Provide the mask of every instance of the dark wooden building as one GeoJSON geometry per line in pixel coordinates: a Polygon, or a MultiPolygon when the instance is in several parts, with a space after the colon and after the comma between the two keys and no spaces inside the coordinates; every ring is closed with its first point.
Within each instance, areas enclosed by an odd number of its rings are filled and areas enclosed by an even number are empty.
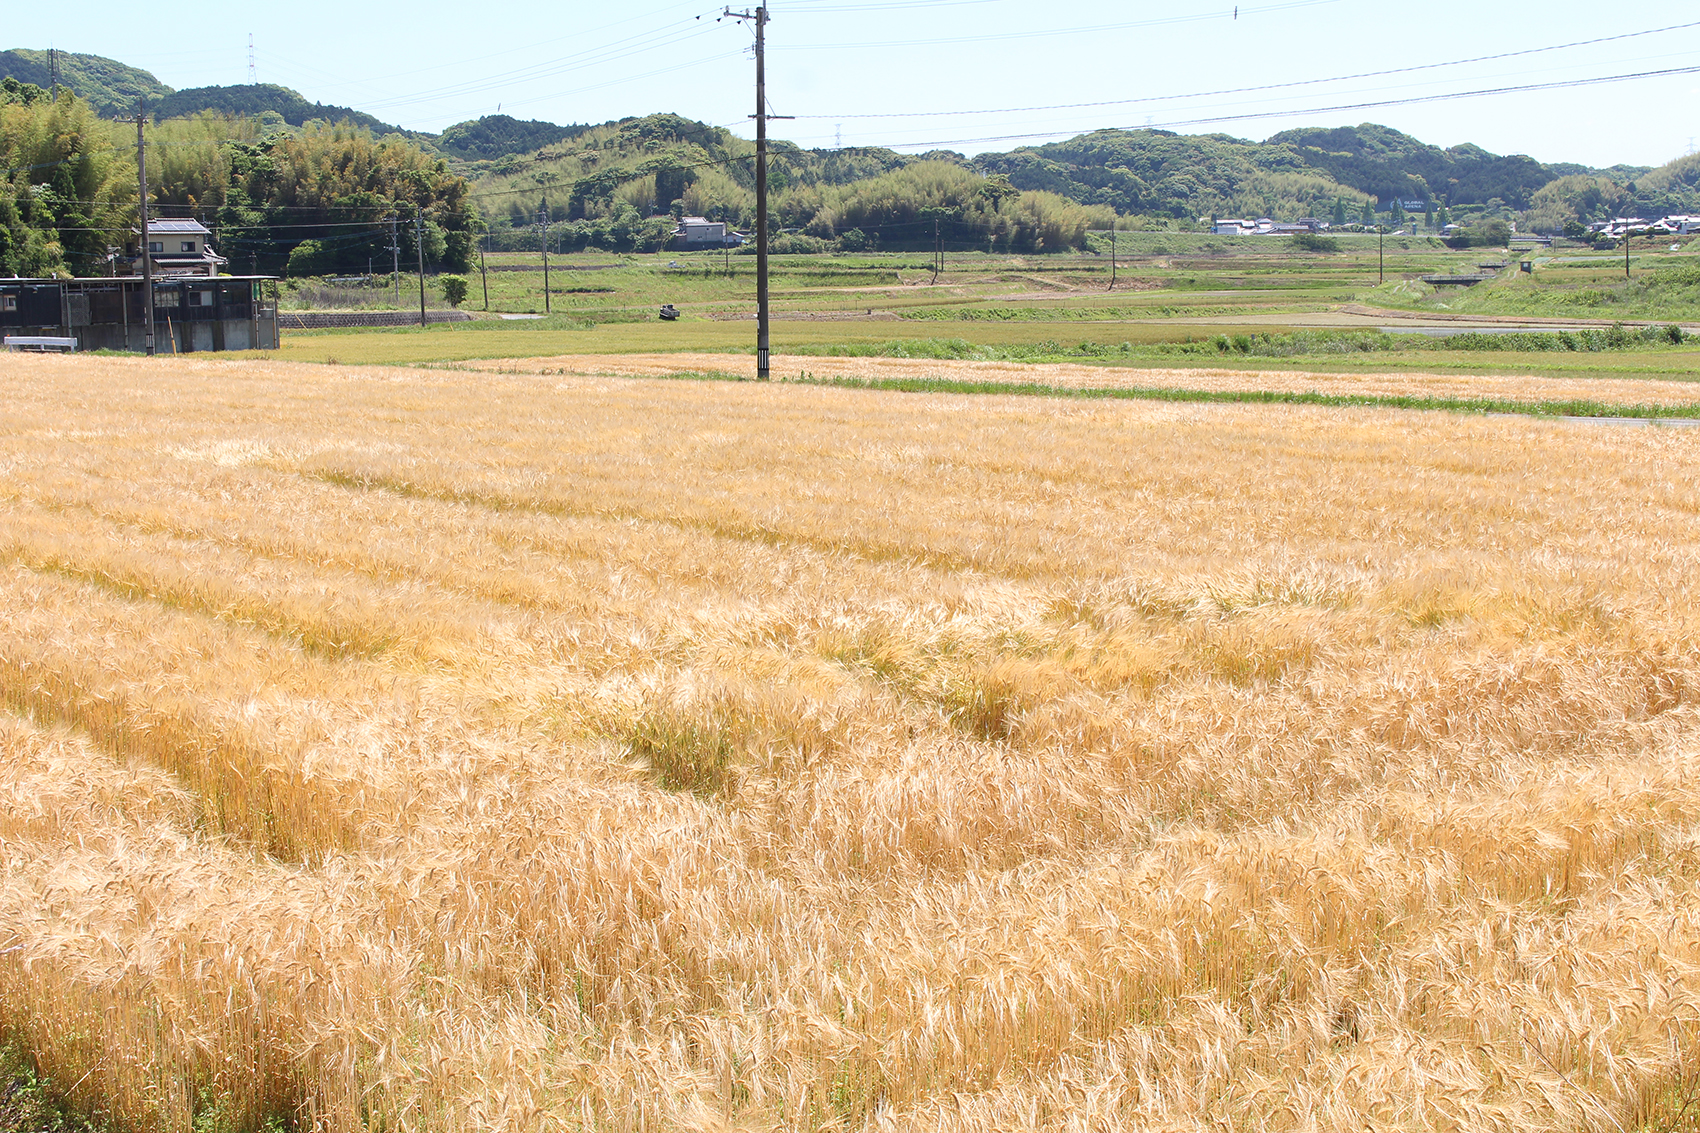
{"type": "MultiPolygon", "coordinates": [[[[143,279],[136,277],[70,279],[0,279],[0,334],[75,337],[80,351],[103,349],[142,352],[145,348],[143,279]]],[[[264,277],[179,277],[158,279],[152,284],[157,354],[276,348],[278,344],[277,306],[263,295],[264,277]]]]}

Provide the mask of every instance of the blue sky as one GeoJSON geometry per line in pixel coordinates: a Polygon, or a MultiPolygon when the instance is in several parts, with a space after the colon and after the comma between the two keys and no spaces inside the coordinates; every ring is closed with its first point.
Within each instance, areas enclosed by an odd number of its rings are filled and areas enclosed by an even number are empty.
{"type": "MultiPolygon", "coordinates": [[[[773,124],[773,134],[809,145],[888,145],[900,148],[1004,149],[1108,126],[1155,126],[1260,139],[1290,126],[1381,122],[1442,146],[1472,142],[1496,152],[1599,165],[1664,163],[1700,144],[1700,72],[1568,86],[1623,75],[1700,68],[1700,3],[1645,6],[1627,23],[1609,22],[1610,8],[1566,0],[1482,4],[1437,0],[1418,6],[1367,0],[1248,0],[1181,0],[1161,4],[1066,0],[774,0],[769,28],[769,98],[774,112],[798,118],[773,124]],[[1546,88],[1455,99],[1468,92],[1533,86],[1546,88]]],[[[496,111],[559,122],[594,121],[667,110],[749,134],[754,85],[750,30],[701,0],[629,0],[621,5],[523,0],[484,5],[421,0],[408,6],[301,0],[283,7],[204,5],[136,29],[130,5],[89,0],[69,22],[48,5],[21,6],[5,20],[5,47],[47,47],[105,55],[145,68],[173,87],[246,82],[251,33],[259,80],[293,87],[311,99],[359,108],[409,128],[432,130],[496,111]]]]}

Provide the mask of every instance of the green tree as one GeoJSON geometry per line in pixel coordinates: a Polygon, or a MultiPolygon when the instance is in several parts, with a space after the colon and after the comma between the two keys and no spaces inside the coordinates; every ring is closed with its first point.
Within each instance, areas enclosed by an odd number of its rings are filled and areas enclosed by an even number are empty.
{"type": "Polygon", "coordinates": [[[458,308],[466,299],[468,292],[468,281],[465,277],[457,275],[443,275],[437,280],[446,301],[453,307],[458,308]]]}
{"type": "Polygon", "coordinates": [[[0,84],[0,168],[8,172],[0,182],[0,224],[9,230],[0,253],[0,272],[31,276],[103,273],[106,244],[119,242],[134,217],[136,190],[134,165],[120,159],[112,143],[117,130],[96,116],[89,104],[64,88],[57,100],[23,82],[9,87],[0,84]]]}
{"type": "Polygon", "coordinates": [[[1007,174],[997,173],[987,177],[976,190],[977,195],[989,202],[995,211],[1008,199],[1019,196],[1021,191],[1014,186],[1007,174]]]}
{"type": "Polygon", "coordinates": [[[1372,227],[1377,224],[1377,220],[1374,199],[1365,200],[1361,213],[1361,223],[1367,227],[1372,227]]]}
{"type": "Polygon", "coordinates": [[[288,255],[286,266],[286,272],[290,277],[295,278],[325,274],[333,269],[334,259],[326,247],[320,240],[308,239],[298,242],[288,255]]]}
{"type": "Polygon", "coordinates": [[[1332,222],[1335,227],[1346,225],[1348,216],[1346,202],[1342,196],[1336,196],[1332,214],[1332,222]]]}

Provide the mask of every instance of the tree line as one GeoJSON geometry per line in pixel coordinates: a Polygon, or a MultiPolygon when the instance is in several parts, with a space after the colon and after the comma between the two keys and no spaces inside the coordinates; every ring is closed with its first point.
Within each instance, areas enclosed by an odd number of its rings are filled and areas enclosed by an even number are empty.
{"type": "MultiPolygon", "coordinates": [[[[314,122],[295,128],[273,119],[206,113],[147,125],[150,210],[156,216],[194,217],[215,231],[215,247],[231,261],[230,271],[324,273],[388,259],[393,220],[403,255],[413,260],[419,231],[428,263],[453,271],[470,270],[474,242],[483,225],[470,197],[470,183],[443,159],[396,135],[377,138],[357,125],[314,122]]],[[[132,240],[138,213],[134,126],[100,118],[89,103],[66,89],[55,99],[37,85],[6,79],[0,90],[0,271],[24,276],[101,275],[114,271],[113,252],[132,240]]]]}

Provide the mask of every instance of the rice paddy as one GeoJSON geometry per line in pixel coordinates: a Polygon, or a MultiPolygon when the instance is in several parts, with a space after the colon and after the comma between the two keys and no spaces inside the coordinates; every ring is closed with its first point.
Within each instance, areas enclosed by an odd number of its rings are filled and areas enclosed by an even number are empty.
{"type": "MultiPolygon", "coordinates": [[[[536,359],[446,370],[207,359],[0,357],[0,1030],[70,1108],[120,1129],[508,1130],[1693,1129],[1700,1066],[1700,636],[1691,587],[1700,553],[1700,432],[1388,409],[1112,401],[662,380],[702,359],[536,359]]],[[[1691,386],[1601,377],[1582,396],[1687,405],[1691,386]]],[[[1541,400],[1566,379],[1487,376],[1464,391],[1541,400]]],[[[799,369],[885,365],[902,360],[806,358],[799,369]]],[[[1188,372],[1229,389],[1270,378],[1188,372]]]]}

